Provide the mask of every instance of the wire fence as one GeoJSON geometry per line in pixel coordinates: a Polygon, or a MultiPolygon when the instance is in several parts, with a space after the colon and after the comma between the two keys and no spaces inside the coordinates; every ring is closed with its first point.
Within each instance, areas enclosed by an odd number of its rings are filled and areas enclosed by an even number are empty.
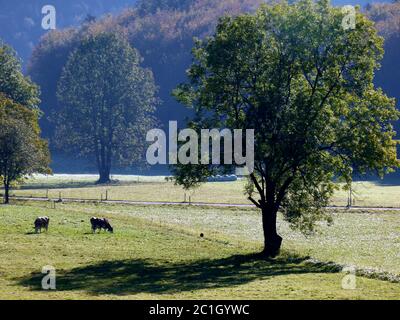
{"type": "MultiPolygon", "coordinates": [[[[107,201],[155,203],[176,203],[189,204],[193,203],[210,204],[229,204],[242,206],[251,204],[246,199],[241,182],[210,183],[193,192],[186,191],[170,182],[166,181],[148,182],[120,183],[104,186],[96,185],[92,182],[84,182],[71,179],[54,185],[44,183],[27,185],[19,189],[12,189],[11,197],[17,199],[34,199],[54,201],[88,201],[103,202],[107,201]]],[[[336,192],[331,201],[331,206],[351,207],[400,208],[400,185],[382,184],[371,182],[355,182],[350,190],[340,190],[336,192]]]]}

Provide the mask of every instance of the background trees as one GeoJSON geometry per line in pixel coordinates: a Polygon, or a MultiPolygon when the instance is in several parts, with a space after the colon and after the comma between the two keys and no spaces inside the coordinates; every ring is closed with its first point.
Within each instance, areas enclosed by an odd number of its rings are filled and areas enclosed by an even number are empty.
{"type": "MultiPolygon", "coordinates": [[[[34,81],[39,84],[42,90],[42,101],[41,108],[46,115],[41,121],[45,137],[52,137],[52,126],[45,118],[57,108],[54,86],[58,81],[69,54],[77,47],[81,38],[96,29],[113,30],[121,28],[126,32],[131,46],[137,48],[144,58],[143,66],[149,68],[153,71],[160,97],[166,107],[157,109],[157,115],[163,123],[167,124],[169,120],[183,121],[188,116],[193,115],[170,97],[170,93],[177,85],[185,80],[185,72],[191,63],[190,51],[194,44],[193,37],[203,38],[213,33],[219,18],[226,15],[235,16],[244,13],[253,13],[264,0],[186,0],[182,1],[172,0],[145,0],[139,2],[123,12],[107,17],[101,18],[97,15],[97,21],[88,25],[50,32],[45,35],[33,51],[28,70],[34,81]]],[[[399,75],[393,65],[398,66],[399,37],[392,37],[385,48],[387,53],[383,62],[381,70],[376,73],[378,77],[376,83],[392,96],[400,98],[400,91],[396,83],[399,75]]],[[[363,10],[369,14],[372,20],[377,22],[377,28],[385,38],[389,34],[399,34],[398,21],[400,16],[399,3],[374,4],[363,10]]],[[[339,2],[335,1],[335,5],[346,5],[346,1],[339,2]]]]}
{"type": "Polygon", "coordinates": [[[27,175],[34,173],[50,173],[49,165],[50,159],[47,141],[40,139],[40,130],[38,122],[40,111],[37,106],[40,101],[38,97],[39,93],[38,87],[28,78],[23,76],[20,63],[11,47],[1,44],[0,47],[0,177],[5,188],[4,200],[5,204],[9,202],[9,192],[11,184],[22,179],[27,175]]]}
{"type": "Polygon", "coordinates": [[[156,114],[163,124],[168,124],[168,120],[174,120],[183,121],[186,117],[191,115],[190,111],[181,106],[171,96],[171,92],[177,85],[185,80],[185,72],[191,62],[191,49],[193,45],[193,37],[203,37],[212,33],[220,15],[235,15],[254,10],[263,0],[222,0],[218,1],[210,0],[145,0],[116,15],[98,18],[96,22],[82,24],[78,27],[57,30],[47,33],[34,49],[28,67],[28,72],[34,81],[39,84],[42,90],[41,101],[41,108],[45,114],[41,122],[45,137],[53,138],[53,125],[48,118],[51,113],[57,110],[58,106],[55,87],[59,80],[63,68],[71,52],[75,50],[82,39],[96,33],[100,30],[125,33],[131,46],[137,49],[144,58],[143,66],[152,70],[156,84],[159,88],[159,95],[165,107],[157,109],[156,114]]]}
{"type": "Polygon", "coordinates": [[[129,43],[115,33],[100,32],[84,39],[70,57],[62,74],[57,91],[62,109],[56,114],[57,128],[57,140],[64,150],[68,148],[82,155],[89,155],[95,160],[100,174],[99,183],[105,183],[110,181],[110,172],[112,165],[130,165],[141,155],[146,132],[154,121],[152,115],[158,102],[155,97],[156,89],[151,72],[139,66],[141,59],[138,52],[130,47],[129,43]]]}
{"type": "Polygon", "coordinates": [[[40,138],[40,130],[38,124],[38,111],[29,109],[12,101],[0,93],[0,176],[5,189],[4,198],[4,203],[9,204],[9,192],[11,184],[19,181],[28,175],[35,173],[50,173],[49,165],[50,159],[47,142],[40,138]]]}
{"type": "MultiPolygon", "coordinates": [[[[350,184],[353,170],[362,173],[372,170],[382,175],[397,167],[395,135],[391,123],[399,117],[393,101],[373,85],[374,73],[383,54],[383,39],[377,35],[372,22],[358,12],[355,30],[343,30],[342,25],[343,15],[340,8],[334,8],[325,0],[314,3],[308,0],[303,0],[291,5],[284,3],[263,7],[254,15],[243,15],[236,18],[225,18],[221,20],[213,37],[197,44],[194,50],[195,61],[189,71],[190,84],[181,85],[174,93],[180,102],[195,108],[197,116],[191,125],[196,128],[208,128],[255,129],[255,172],[250,175],[246,191],[250,199],[262,212],[266,256],[275,256],[279,251],[282,239],[277,233],[276,222],[279,209],[288,221],[305,232],[312,231],[315,220],[330,218],[323,213],[335,186],[332,179],[342,179],[350,184]]],[[[176,168],[177,182],[189,187],[201,182],[213,172],[203,165],[190,168],[176,168]]]]}
{"type": "MultiPolygon", "coordinates": [[[[385,39],[385,54],[380,71],[376,73],[375,83],[380,86],[390,95],[396,98],[397,104],[399,106],[398,102],[400,99],[400,87],[398,84],[398,80],[400,77],[400,14],[400,1],[392,3],[377,3],[368,7],[367,13],[369,18],[374,21],[376,27],[385,39]]],[[[400,127],[398,122],[395,126],[397,132],[399,131],[400,127]]]]}

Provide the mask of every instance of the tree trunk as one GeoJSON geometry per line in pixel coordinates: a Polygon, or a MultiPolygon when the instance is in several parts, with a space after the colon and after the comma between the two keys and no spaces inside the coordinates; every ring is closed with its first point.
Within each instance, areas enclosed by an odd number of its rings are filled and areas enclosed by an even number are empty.
{"type": "Polygon", "coordinates": [[[4,185],[5,192],[4,199],[4,204],[9,204],[9,185],[10,184],[6,183],[4,185]]]}
{"type": "Polygon", "coordinates": [[[262,254],[267,257],[275,257],[279,254],[282,242],[282,238],[278,235],[276,227],[277,217],[277,210],[272,209],[268,208],[264,208],[262,211],[262,217],[264,236],[264,249],[262,254]]]}
{"type": "Polygon", "coordinates": [[[99,184],[105,184],[110,182],[111,181],[110,176],[110,168],[108,166],[104,166],[101,168],[99,168],[99,180],[96,182],[99,184]]]}

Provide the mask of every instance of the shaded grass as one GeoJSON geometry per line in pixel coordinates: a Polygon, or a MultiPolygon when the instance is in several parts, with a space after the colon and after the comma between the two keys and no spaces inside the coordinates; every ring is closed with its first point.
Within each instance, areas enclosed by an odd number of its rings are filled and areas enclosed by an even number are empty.
{"type": "MultiPolygon", "coordinates": [[[[219,259],[210,259],[180,263],[161,263],[156,260],[148,259],[123,260],[115,261],[104,261],[98,264],[75,268],[64,272],[58,276],[58,290],[64,291],[75,290],[83,290],[96,294],[112,294],[127,295],[143,293],[161,293],[178,294],[195,290],[227,288],[242,285],[254,281],[277,276],[326,273],[334,273],[340,271],[336,268],[304,262],[306,258],[286,256],[274,260],[264,261],[257,255],[248,254],[246,255],[235,255],[219,259]]],[[[38,291],[42,275],[24,278],[21,283],[32,287],[38,291]]]]}

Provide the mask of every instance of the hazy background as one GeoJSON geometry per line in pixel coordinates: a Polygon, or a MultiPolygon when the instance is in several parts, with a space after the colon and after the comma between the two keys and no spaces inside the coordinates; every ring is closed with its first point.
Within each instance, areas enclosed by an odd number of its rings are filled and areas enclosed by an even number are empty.
{"type": "MultiPolygon", "coordinates": [[[[14,48],[22,61],[24,70],[41,88],[41,109],[44,113],[41,122],[43,136],[49,139],[53,160],[52,168],[57,172],[85,173],[96,171],[90,162],[84,159],[79,159],[54,148],[52,142],[54,128],[49,118],[52,112],[58,108],[58,102],[55,94],[59,77],[69,55],[79,42],[80,36],[98,29],[111,30],[123,29],[126,33],[129,41],[133,47],[137,48],[144,59],[143,65],[152,70],[159,89],[159,96],[162,102],[157,115],[162,125],[166,126],[169,120],[178,120],[180,127],[184,126],[186,117],[190,117],[191,112],[180,105],[171,97],[171,90],[186,79],[185,72],[191,61],[191,50],[194,36],[202,38],[212,33],[219,17],[223,15],[236,15],[241,13],[254,11],[263,0],[67,0],[0,0],[0,38],[14,48]],[[57,11],[57,30],[48,32],[41,28],[42,17],[41,8],[47,4],[54,5],[57,11]],[[97,20],[88,20],[89,16],[97,20]]],[[[400,17],[400,2],[394,3],[390,1],[350,1],[334,0],[333,5],[360,5],[363,9],[377,24],[378,31],[386,38],[385,48],[386,54],[376,78],[376,85],[381,86],[387,94],[400,100],[400,39],[399,35],[400,17]]],[[[143,172],[153,174],[168,173],[168,168],[158,167],[143,172]]],[[[142,170],[137,168],[120,168],[117,172],[136,173],[142,170]]]]}

